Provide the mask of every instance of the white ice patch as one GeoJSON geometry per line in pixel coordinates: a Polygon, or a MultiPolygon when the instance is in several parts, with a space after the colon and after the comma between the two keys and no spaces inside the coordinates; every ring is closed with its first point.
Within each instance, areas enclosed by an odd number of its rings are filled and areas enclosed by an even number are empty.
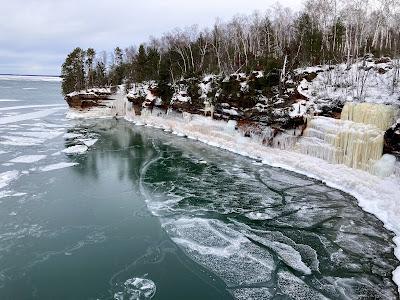
{"type": "Polygon", "coordinates": [[[9,190],[5,191],[0,191],[0,200],[1,198],[12,197],[18,197],[23,196],[28,194],[24,193],[17,193],[13,191],[8,191],[9,190]]]}
{"type": "Polygon", "coordinates": [[[64,153],[67,154],[82,154],[88,151],[88,147],[85,145],[76,145],[67,148],[61,151],[64,153]]]}
{"type": "Polygon", "coordinates": [[[45,166],[40,168],[40,171],[45,172],[57,170],[67,168],[78,165],[78,163],[71,163],[63,162],[61,163],[53,164],[45,166]]]}
{"type": "Polygon", "coordinates": [[[40,131],[14,132],[11,134],[20,135],[18,136],[30,137],[34,138],[43,139],[47,140],[55,138],[61,135],[63,133],[59,131],[49,130],[45,130],[47,131],[40,131]]]}
{"type": "Polygon", "coordinates": [[[46,158],[46,155],[24,155],[10,160],[11,163],[32,163],[37,162],[46,158]]]}
{"type": "MultiPolygon", "coordinates": [[[[35,108],[56,108],[54,107],[62,108],[60,107],[65,108],[65,105],[63,104],[45,104],[41,105],[30,105],[16,106],[6,107],[0,108],[0,111],[6,111],[15,110],[35,108]]],[[[5,99],[8,100],[10,99],[5,99]]]]}
{"type": "Polygon", "coordinates": [[[55,82],[61,82],[62,80],[62,78],[60,77],[44,76],[37,76],[17,75],[0,75],[0,80],[15,81],[36,81],[55,82]]]}
{"type": "Polygon", "coordinates": [[[13,170],[14,171],[9,171],[1,173],[0,174],[0,188],[4,188],[6,186],[11,182],[19,177],[19,171],[13,170]]]}
{"type": "Polygon", "coordinates": [[[46,140],[41,139],[25,137],[17,136],[13,136],[7,135],[5,136],[1,136],[0,139],[0,144],[6,145],[17,146],[32,146],[41,144],[46,140]]]}
{"type": "Polygon", "coordinates": [[[181,246],[189,256],[198,263],[206,267],[220,277],[229,286],[234,286],[259,283],[269,281],[275,268],[275,263],[273,257],[268,251],[261,248],[252,243],[241,233],[232,229],[221,221],[196,218],[184,219],[184,218],[165,223],[164,226],[174,242],[181,246]]]}
{"type": "Polygon", "coordinates": [[[0,99],[0,102],[19,102],[23,100],[11,99],[0,99]]]}
{"type": "Polygon", "coordinates": [[[141,300],[152,299],[156,292],[156,286],[154,282],[148,279],[142,278],[131,278],[126,281],[123,286],[124,290],[120,292],[114,293],[114,300],[141,300]]]}
{"type": "Polygon", "coordinates": [[[79,139],[77,140],[83,143],[88,147],[90,147],[97,143],[98,139],[79,139]]]}
{"type": "Polygon", "coordinates": [[[57,107],[59,108],[54,108],[42,110],[24,114],[21,114],[13,116],[4,117],[0,118],[0,125],[2,124],[6,124],[18,122],[26,120],[36,119],[38,118],[42,118],[52,114],[60,110],[64,110],[66,108],[62,107],[57,107]]]}
{"type": "Polygon", "coordinates": [[[64,139],[74,139],[76,138],[84,136],[82,135],[84,134],[76,133],[65,133],[63,136],[64,139]]]}

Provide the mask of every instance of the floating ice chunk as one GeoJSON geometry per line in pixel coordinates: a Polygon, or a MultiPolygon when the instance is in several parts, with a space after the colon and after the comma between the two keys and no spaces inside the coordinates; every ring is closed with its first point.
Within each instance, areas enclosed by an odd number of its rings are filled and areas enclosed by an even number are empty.
{"type": "Polygon", "coordinates": [[[3,163],[2,165],[7,167],[12,166],[15,164],[13,163],[3,163]]]}
{"type": "Polygon", "coordinates": [[[78,165],[78,163],[71,163],[63,162],[61,163],[53,164],[45,166],[40,168],[40,171],[45,172],[56,170],[57,170],[74,166],[78,165]]]}
{"type": "Polygon", "coordinates": [[[275,241],[269,241],[256,235],[250,235],[251,238],[256,241],[259,242],[274,251],[283,262],[294,269],[307,275],[311,275],[311,270],[302,260],[302,258],[299,252],[291,246],[286,244],[275,241]]]}
{"type": "Polygon", "coordinates": [[[32,163],[37,162],[41,160],[42,160],[48,156],[45,155],[24,155],[10,160],[11,163],[32,163]]]}
{"type": "Polygon", "coordinates": [[[291,299],[299,300],[308,299],[327,299],[327,298],[315,290],[311,288],[304,282],[300,279],[295,276],[291,273],[286,271],[278,272],[278,286],[282,293],[286,295],[291,299]]]}
{"type": "Polygon", "coordinates": [[[8,152],[0,150],[0,155],[8,153],[8,152]]]}
{"type": "Polygon", "coordinates": [[[249,299],[258,300],[264,299],[262,300],[272,299],[273,295],[269,289],[265,287],[258,287],[254,288],[244,288],[232,289],[231,293],[232,293],[235,299],[240,300],[247,300],[249,299]]]}
{"type": "Polygon", "coordinates": [[[0,99],[0,102],[19,102],[23,100],[11,99],[0,99]]]}
{"type": "Polygon", "coordinates": [[[74,139],[80,137],[84,136],[82,135],[84,134],[76,133],[67,133],[62,136],[66,139],[74,139]]]}
{"type": "Polygon", "coordinates": [[[19,110],[21,109],[36,108],[40,108],[57,107],[65,107],[65,105],[61,104],[50,104],[48,105],[32,105],[16,106],[6,107],[0,108],[0,111],[19,110]]]}
{"type": "Polygon", "coordinates": [[[156,286],[154,282],[148,279],[140,278],[132,278],[127,280],[124,284],[124,291],[115,293],[113,298],[116,300],[139,300],[152,299],[156,292],[156,286]]]}
{"type": "Polygon", "coordinates": [[[88,147],[85,145],[76,145],[67,148],[61,151],[64,153],[67,154],[82,154],[88,151],[88,147]]]}
{"type": "Polygon", "coordinates": [[[18,197],[26,195],[26,193],[16,193],[12,191],[7,190],[5,191],[0,191],[0,200],[1,198],[10,197],[18,197]]]}
{"type": "Polygon", "coordinates": [[[5,136],[1,136],[0,139],[0,144],[6,145],[17,146],[32,146],[41,144],[45,141],[42,139],[32,138],[28,137],[14,136],[7,135],[5,136]]]}
{"type": "Polygon", "coordinates": [[[79,139],[77,140],[83,143],[88,147],[90,147],[97,143],[98,139],[79,139]]]}
{"type": "Polygon", "coordinates": [[[28,113],[24,114],[20,114],[13,116],[4,117],[0,118],[0,124],[6,124],[20,122],[20,121],[36,119],[45,117],[54,113],[60,110],[64,110],[66,108],[62,107],[58,107],[56,108],[46,109],[38,111],[28,113]]]}
{"type": "Polygon", "coordinates": [[[246,284],[252,284],[269,281],[275,268],[275,263],[273,257],[268,251],[257,246],[251,242],[241,233],[232,229],[221,221],[196,218],[192,219],[181,218],[177,220],[166,223],[164,226],[174,242],[181,246],[186,253],[194,260],[210,270],[220,277],[229,286],[236,286],[246,284]]]}
{"type": "Polygon", "coordinates": [[[2,188],[6,186],[12,181],[18,178],[19,176],[19,171],[13,170],[14,171],[9,171],[1,173],[0,174],[0,188],[2,188]]]}
{"type": "Polygon", "coordinates": [[[11,216],[16,216],[18,214],[16,212],[12,212],[8,215],[11,216]]]}

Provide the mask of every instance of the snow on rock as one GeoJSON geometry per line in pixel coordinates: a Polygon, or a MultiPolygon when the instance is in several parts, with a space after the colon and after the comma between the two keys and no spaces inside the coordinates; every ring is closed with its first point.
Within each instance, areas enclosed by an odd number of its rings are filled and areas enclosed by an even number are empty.
{"type": "Polygon", "coordinates": [[[293,107],[289,114],[291,118],[298,117],[305,117],[308,109],[307,102],[306,100],[302,100],[295,103],[292,105],[293,107]]]}

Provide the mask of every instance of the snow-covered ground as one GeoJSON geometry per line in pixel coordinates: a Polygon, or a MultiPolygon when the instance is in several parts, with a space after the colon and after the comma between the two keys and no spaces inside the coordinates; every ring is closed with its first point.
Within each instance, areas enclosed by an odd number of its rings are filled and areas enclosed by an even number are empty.
{"type": "Polygon", "coordinates": [[[360,61],[353,64],[349,67],[345,64],[341,64],[333,66],[328,66],[314,67],[296,70],[297,75],[306,72],[310,73],[317,72],[317,77],[310,82],[304,79],[299,87],[299,92],[312,101],[320,102],[328,99],[330,102],[339,101],[343,103],[350,101],[400,105],[400,101],[399,97],[400,91],[400,79],[399,74],[400,60],[395,60],[384,63],[378,63],[365,61],[360,61]]]}

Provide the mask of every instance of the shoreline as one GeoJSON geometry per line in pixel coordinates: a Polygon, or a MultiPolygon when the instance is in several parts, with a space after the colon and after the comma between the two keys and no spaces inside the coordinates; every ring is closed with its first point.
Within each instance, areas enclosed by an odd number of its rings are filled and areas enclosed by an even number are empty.
{"type": "MultiPolygon", "coordinates": [[[[400,261],[400,225],[398,221],[400,217],[400,205],[395,201],[400,199],[400,177],[393,175],[386,178],[381,178],[361,170],[352,169],[343,165],[335,165],[314,157],[292,151],[282,150],[261,145],[255,139],[244,137],[236,130],[223,121],[214,120],[209,117],[194,115],[184,117],[143,115],[141,116],[130,116],[120,117],[137,126],[145,126],[163,130],[178,136],[194,140],[247,157],[260,161],[264,164],[294,172],[321,181],[328,186],[342,191],[356,198],[360,207],[365,211],[374,215],[383,223],[385,228],[391,231],[395,234],[393,241],[396,246],[394,254],[400,261]],[[380,199],[379,203],[375,199],[380,199]]],[[[76,119],[83,118],[106,118],[111,116],[102,111],[77,112],[70,110],[66,118],[76,119]]],[[[400,294],[400,265],[393,273],[393,280],[396,284],[400,294]]]]}

